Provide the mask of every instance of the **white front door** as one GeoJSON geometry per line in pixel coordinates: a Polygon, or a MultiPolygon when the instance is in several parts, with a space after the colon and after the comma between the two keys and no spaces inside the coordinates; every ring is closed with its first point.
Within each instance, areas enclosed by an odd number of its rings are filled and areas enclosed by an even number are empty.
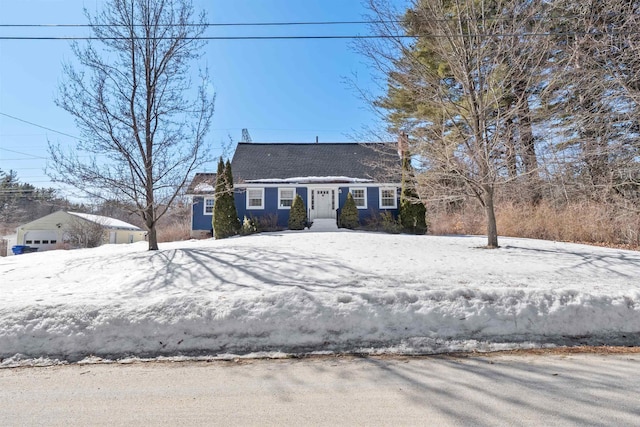
{"type": "Polygon", "coordinates": [[[320,188],[320,189],[311,190],[315,192],[315,209],[316,213],[315,218],[334,218],[334,212],[335,210],[334,205],[335,189],[320,188]]]}

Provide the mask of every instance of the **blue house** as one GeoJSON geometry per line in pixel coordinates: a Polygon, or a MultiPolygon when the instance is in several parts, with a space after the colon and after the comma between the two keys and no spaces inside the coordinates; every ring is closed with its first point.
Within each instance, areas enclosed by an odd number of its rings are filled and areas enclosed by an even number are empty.
{"type": "MultiPolygon", "coordinates": [[[[267,216],[281,227],[287,228],[290,207],[296,194],[302,196],[310,221],[319,218],[337,218],[337,212],[345,204],[347,193],[351,193],[359,210],[361,223],[383,212],[389,212],[397,217],[401,182],[401,152],[397,144],[388,143],[239,143],[231,162],[234,181],[235,199],[238,215],[241,220],[245,217],[258,219],[267,216]]],[[[189,186],[188,193],[192,198],[192,237],[211,236],[215,180],[215,173],[198,173],[189,186]]]]}

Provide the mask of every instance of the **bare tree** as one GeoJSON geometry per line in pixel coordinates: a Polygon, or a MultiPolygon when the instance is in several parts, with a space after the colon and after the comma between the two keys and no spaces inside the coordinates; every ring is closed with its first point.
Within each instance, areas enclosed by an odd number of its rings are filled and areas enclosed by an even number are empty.
{"type": "Polygon", "coordinates": [[[498,238],[494,202],[496,187],[516,177],[511,173],[514,162],[513,135],[519,133],[525,141],[520,151],[526,174],[534,174],[536,165],[527,123],[523,123],[523,115],[528,114],[529,88],[535,86],[540,74],[533,72],[544,59],[544,49],[533,49],[531,44],[541,42],[526,35],[535,32],[542,24],[540,3],[511,0],[454,0],[450,1],[414,0],[409,10],[401,17],[402,27],[398,28],[388,22],[398,21],[388,14],[389,4],[387,0],[370,0],[370,7],[378,19],[377,34],[384,36],[385,44],[369,44],[363,51],[388,78],[388,94],[377,102],[378,106],[387,110],[391,126],[409,133],[410,152],[422,163],[422,170],[416,177],[422,194],[429,200],[472,196],[483,206],[486,216],[488,247],[498,247],[498,238]]]}
{"type": "Polygon", "coordinates": [[[107,230],[103,221],[90,221],[78,217],[71,220],[65,229],[64,240],[69,242],[70,245],[75,248],[92,248],[100,246],[105,242],[106,234],[107,230]]]}
{"type": "Polygon", "coordinates": [[[79,66],[64,64],[63,77],[56,103],[73,116],[84,138],[71,150],[65,151],[58,145],[50,144],[51,163],[48,170],[54,179],[74,186],[94,197],[105,200],[121,200],[135,206],[134,210],[143,220],[148,233],[149,250],[157,250],[156,225],[180,192],[191,172],[208,160],[205,139],[213,113],[214,97],[210,90],[207,70],[201,71],[201,84],[196,87],[192,84],[189,73],[190,67],[200,57],[204,42],[201,37],[206,27],[204,13],[195,14],[191,0],[107,0],[103,10],[93,16],[85,9],[93,34],[92,40],[82,47],[75,43],[72,47],[79,66]]]}

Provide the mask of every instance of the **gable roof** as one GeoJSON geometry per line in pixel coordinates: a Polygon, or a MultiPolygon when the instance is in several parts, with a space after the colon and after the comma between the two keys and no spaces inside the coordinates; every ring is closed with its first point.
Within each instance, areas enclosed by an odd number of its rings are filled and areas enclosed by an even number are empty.
{"type": "Polygon", "coordinates": [[[48,229],[54,225],[56,225],[58,229],[62,223],[66,223],[75,219],[79,218],[83,220],[98,224],[108,229],[116,229],[137,231],[141,231],[140,228],[132,224],[114,218],[97,215],[60,210],[47,215],[19,226],[17,230],[24,229],[48,229]],[[60,221],[60,225],[55,223],[60,221]]]}
{"type": "Polygon", "coordinates": [[[187,195],[204,195],[213,194],[215,189],[216,173],[196,173],[193,179],[189,185],[186,192],[187,195]]]}
{"type": "Polygon", "coordinates": [[[97,215],[75,212],[66,212],[69,214],[103,226],[110,229],[114,229],[133,230],[137,231],[141,230],[140,228],[124,221],[109,217],[97,215]]]}
{"type": "Polygon", "coordinates": [[[239,143],[231,163],[235,183],[239,183],[255,181],[260,182],[320,182],[329,178],[336,182],[400,182],[401,174],[401,162],[397,153],[397,145],[391,143],[239,143]]]}

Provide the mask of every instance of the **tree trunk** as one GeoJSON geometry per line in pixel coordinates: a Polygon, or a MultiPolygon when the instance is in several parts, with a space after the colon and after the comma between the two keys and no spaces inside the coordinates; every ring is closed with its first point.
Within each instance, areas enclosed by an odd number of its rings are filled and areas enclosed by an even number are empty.
{"type": "Polygon", "coordinates": [[[507,126],[508,134],[506,142],[506,149],[505,158],[508,175],[509,179],[515,179],[517,176],[517,165],[516,144],[514,139],[513,124],[513,119],[509,118],[507,121],[507,126]]]}
{"type": "Polygon", "coordinates": [[[156,225],[155,223],[150,226],[149,228],[148,235],[148,241],[149,245],[148,250],[159,250],[158,245],[156,229],[156,225]]]}
{"type": "Polygon", "coordinates": [[[526,96],[526,82],[520,81],[516,86],[517,95],[522,101],[522,106],[518,116],[520,141],[526,184],[527,195],[530,203],[534,205],[538,204],[542,197],[539,180],[538,163],[532,126],[531,113],[529,106],[529,102],[526,96]]]}
{"type": "Polygon", "coordinates": [[[148,250],[158,250],[158,243],[157,238],[155,214],[153,205],[151,205],[146,208],[145,216],[146,226],[148,230],[148,243],[149,245],[148,250]]]}
{"type": "Polygon", "coordinates": [[[483,188],[484,192],[484,205],[486,214],[487,226],[487,248],[498,248],[498,236],[496,220],[494,206],[494,191],[493,187],[489,185],[485,185],[483,188]]]}

